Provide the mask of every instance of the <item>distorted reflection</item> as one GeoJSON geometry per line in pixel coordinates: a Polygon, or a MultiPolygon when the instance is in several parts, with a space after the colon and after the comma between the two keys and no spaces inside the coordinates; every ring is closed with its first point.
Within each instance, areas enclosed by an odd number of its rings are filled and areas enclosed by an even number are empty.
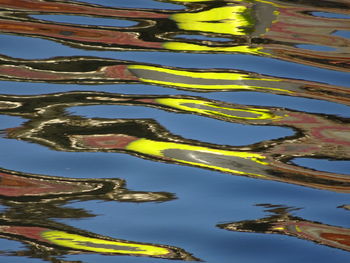
{"type": "Polygon", "coordinates": [[[109,17],[140,18],[144,18],[148,19],[153,18],[167,18],[168,15],[158,12],[153,12],[145,10],[127,9],[128,8],[119,9],[108,7],[103,8],[103,7],[99,5],[86,3],[82,2],[66,1],[26,0],[0,0],[1,7],[5,10],[14,11],[35,12],[55,14],[64,14],[64,13],[90,16],[105,17],[109,17]]]}
{"type": "Polygon", "coordinates": [[[172,96],[168,97],[158,96],[121,95],[93,92],[75,92],[71,93],[33,96],[1,96],[2,103],[19,104],[19,107],[5,107],[0,113],[30,118],[22,127],[7,129],[8,138],[26,140],[45,145],[53,149],[62,151],[96,151],[123,152],[154,160],[193,166],[234,174],[293,183],[317,188],[343,192],[349,192],[349,177],[345,175],[316,171],[291,164],[290,160],[297,157],[326,158],[348,160],[350,155],[349,148],[350,142],[348,136],[350,129],[348,122],[342,119],[319,114],[311,114],[277,108],[256,107],[237,105],[201,99],[197,97],[172,96]],[[212,117],[227,121],[249,124],[288,126],[299,131],[293,136],[240,147],[217,145],[186,139],[172,134],[152,119],[89,119],[77,116],[68,116],[64,108],[80,105],[93,105],[102,103],[109,104],[142,105],[180,112],[199,114],[203,116],[212,117]]]}
{"type": "Polygon", "coordinates": [[[0,233],[3,238],[9,239],[26,243],[30,246],[30,251],[19,251],[14,254],[22,256],[27,254],[31,257],[47,258],[52,250],[54,256],[61,255],[83,253],[93,253],[114,254],[134,256],[144,256],[158,258],[194,261],[198,260],[182,249],[170,246],[142,243],[116,239],[91,233],[77,229],[74,229],[65,225],[58,226],[53,227],[49,226],[25,223],[21,220],[17,221],[6,219],[0,219],[0,233]]]}
{"type": "Polygon", "coordinates": [[[350,125],[348,119],[329,115],[301,112],[283,108],[254,106],[227,103],[225,102],[205,99],[200,97],[175,95],[170,96],[150,95],[131,95],[101,92],[79,91],[81,92],[70,92],[31,96],[0,95],[0,113],[9,115],[26,117],[32,119],[40,119],[44,120],[51,117],[57,117],[61,115],[66,115],[65,108],[77,106],[100,105],[119,105],[146,106],[179,113],[185,113],[194,114],[206,117],[218,119],[223,121],[253,125],[267,125],[274,126],[291,127],[299,132],[296,137],[283,139],[280,143],[274,143],[274,150],[270,149],[269,152],[275,154],[299,156],[307,156],[313,154],[341,159],[346,159],[350,157],[349,149],[350,139],[347,135],[350,130],[350,125]]]}
{"type": "Polygon", "coordinates": [[[324,12],[341,14],[345,12],[342,8],[350,6],[343,4],[313,4],[308,1],[293,3],[289,1],[244,0],[236,1],[194,1],[202,3],[193,5],[187,3],[187,7],[180,11],[166,10],[138,10],[110,8],[78,2],[58,1],[57,2],[20,0],[16,1],[0,0],[0,6],[4,11],[1,15],[0,32],[8,34],[17,34],[35,37],[41,37],[56,41],[79,48],[110,50],[168,50],[184,52],[220,52],[239,53],[272,57],[319,67],[344,71],[349,71],[349,39],[336,35],[336,32],[350,30],[350,24],[349,19],[314,16],[318,12],[324,12]],[[140,23],[129,28],[94,26],[84,26],[65,23],[57,23],[36,19],[31,16],[38,13],[43,14],[76,14],[89,16],[131,19],[140,23]],[[212,38],[212,40],[180,38],[184,35],[197,35],[212,38]],[[231,41],[215,41],[215,38],[225,38],[231,41]]]}
{"type": "Polygon", "coordinates": [[[96,217],[83,209],[62,206],[73,200],[85,201],[101,199],[134,202],[167,201],[174,198],[172,194],[159,192],[140,192],[130,191],[123,188],[124,181],[119,179],[78,179],[46,176],[29,174],[0,169],[0,204],[8,208],[1,214],[0,227],[0,234],[2,238],[23,242],[28,245],[29,250],[12,252],[15,256],[23,256],[28,255],[56,262],[56,256],[61,255],[92,252],[93,253],[113,254],[154,257],[159,258],[185,260],[198,260],[180,248],[170,246],[142,243],[116,239],[99,235],[73,228],[69,226],[55,222],[52,218],[73,218],[96,217]]]}
{"type": "Polygon", "coordinates": [[[74,199],[85,200],[110,200],[134,202],[167,201],[174,199],[172,194],[164,192],[152,192],[132,191],[125,189],[125,181],[120,179],[79,179],[29,174],[12,171],[0,168],[0,198],[4,200],[11,200],[19,202],[51,202],[54,200],[66,201],[74,199]]]}
{"type": "Polygon", "coordinates": [[[308,81],[293,79],[273,77],[240,70],[198,69],[189,69],[169,67],[165,67],[160,65],[144,64],[137,64],[135,62],[93,57],[59,57],[42,60],[27,60],[11,58],[6,56],[0,56],[0,79],[4,80],[19,81],[88,84],[131,83],[145,83],[155,85],[162,85],[179,89],[203,92],[220,91],[255,91],[326,100],[344,104],[350,104],[350,93],[349,88],[308,81]]]}
{"type": "Polygon", "coordinates": [[[273,214],[271,216],[255,220],[248,220],[216,225],[220,228],[232,231],[257,233],[276,234],[280,234],[287,235],[303,239],[312,241],[320,245],[324,245],[343,250],[350,251],[350,229],[348,228],[339,227],[311,221],[291,215],[289,212],[295,210],[295,208],[273,205],[266,205],[269,209],[265,210],[273,214]]]}
{"type": "MultiPolygon", "coordinates": [[[[39,144],[54,151],[123,153],[157,162],[169,164],[163,169],[171,169],[172,164],[189,166],[228,174],[275,181],[335,192],[331,193],[304,189],[305,205],[314,205],[305,198],[331,197],[334,207],[350,210],[350,206],[343,198],[345,193],[350,193],[350,178],[348,174],[337,173],[333,166],[316,166],[318,170],[296,164],[300,158],[333,161],[350,161],[350,123],[344,112],[334,115],[312,113],[293,110],[293,103],[313,102],[319,107],[323,107],[322,100],[350,106],[350,88],[294,78],[297,74],[276,68],[281,65],[301,71],[306,67],[312,74],[311,79],[317,78],[317,72],[328,72],[326,77],[336,77],[350,71],[350,21],[349,16],[350,2],[345,0],[312,1],[308,0],[145,0],[135,4],[144,8],[126,8],[117,6],[129,6],[126,1],[86,3],[72,0],[0,0],[0,34],[6,43],[17,44],[0,52],[0,80],[10,87],[0,97],[0,115],[16,116],[21,118],[3,116],[7,119],[26,119],[18,128],[6,122],[0,135],[5,144],[0,153],[6,154],[7,148],[12,146],[10,139],[19,140],[14,145],[21,147],[21,141],[39,144]],[[294,131],[290,136],[271,134],[271,139],[244,146],[221,145],[188,139],[172,133],[155,119],[91,118],[73,115],[71,107],[102,105],[106,113],[110,113],[108,105],[153,108],[152,114],[164,109],[170,117],[176,112],[176,122],[181,118],[179,114],[191,114],[205,118],[245,125],[278,126],[294,131]],[[287,98],[288,103],[282,107],[269,107],[229,103],[198,96],[178,95],[133,95],[91,91],[70,91],[58,93],[31,95],[11,95],[13,84],[22,94],[11,81],[30,82],[43,82],[41,88],[51,88],[44,83],[75,84],[87,84],[93,86],[107,84],[143,84],[159,86],[204,94],[208,92],[250,91],[308,98],[308,100],[287,98]],[[200,54],[224,53],[225,61],[214,68],[209,57],[200,54]],[[31,37],[44,49],[32,54],[33,45],[17,53],[16,48],[32,42],[31,37]],[[186,68],[172,67],[185,57],[201,58],[200,62],[180,61],[186,68]],[[272,76],[258,73],[265,66],[259,62],[265,62],[272,76]],[[136,51],[147,51],[136,55],[146,62],[132,61],[136,51]],[[121,52],[113,53],[104,51],[129,51],[122,54],[127,60],[117,60],[121,52]],[[177,52],[200,53],[194,56],[173,55],[177,52]],[[235,69],[236,58],[240,60],[240,69],[235,69]],[[207,64],[195,68],[204,58],[207,64]],[[259,60],[258,66],[245,65],[259,60]],[[272,62],[276,59],[294,63],[272,62]],[[257,73],[243,70],[252,67],[257,73]],[[20,58],[24,53],[32,59],[20,58]],[[99,53],[110,58],[97,57],[99,53]],[[328,69],[320,71],[316,67],[328,69]]],[[[86,254],[113,255],[150,257],[146,260],[173,260],[202,261],[185,250],[192,246],[186,244],[199,241],[193,246],[197,253],[213,244],[210,253],[224,261],[232,256],[223,254],[215,246],[222,243],[220,233],[234,235],[226,231],[218,230],[214,235],[205,223],[194,225],[204,214],[194,212],[201,210],[226,211],[232,189],[213,189],[218,197],[194,200],[200,196],[191,186],[199,184],[191,179],[186,187],[175,176],[170,187],[183,191],[183,199],[170,208],[165,202],[176,199],[173,193],[127,190],[125,181],[118,178],[99,179],[93,173],[88,179],[32,174],[22,171],[13,171],[0,167],[0,237],[26,245],[0,251],[0,255],[21,257],[28,261],[34,258],[55,263],[72,263],[70,254],[86,254]],[[98,204],[113,205],[116,211],[103,211],[104,216],[112,218],[111,226],[118,231],[127,225],[126,237],[115,238],[109,227],[105,236],[90,232],[103,220],[95,220],[98,204]],[[138,228],[128,224],[136,214],[128,214],[130,207],[147,201],[155,227],[141,216],[138,228]],[[76,228],[67,223],[88,218],[92,221],[76,228]],[[115,213],[122,213],[127,222],[114,218],[115,213]],[[92,211],[78,207],[84,201],[92,211]],[[198,239],[205,235],[209,240],[202,243],[198,239]],[[168,218],[190,212],[183,218],[168,218]],[[183,237],[178,236],[192,227],[191,231],[183,237]],[[165,210],[152,210],[162,205],[165,210]],[[189,235],[205,232],[194,238],[189,235]]],[[[296,208],[278,205],[261,204],[271,215],[258,219],[220,224],[216,227],[232,231],[288,235],[350,252],[350,229],[307,220],[293,215],[296,208]]],[[[293,203],[293,196],[280,194],[277,184],[269,188],[276,197],[293,203]]],[[[243,196],[250,191],[238,191],[241,200],[261,200],[261,193],[243,196]]],[[[254,93],[255,100],[275,97],[269,103],[282,98],[254,93]]],[[[43,162],[26,162],[27,168],[36,170],[43,162]]],[[[80,88],[76,85],[53,85],[56,90],[63,86],[65,90],[80,88]]],[[[214,188],[205,180],[200,182],[205,192],[214,188]]],[[[175,125],[181,128],[189,122],[178,121],[175,125]]],[[[245,100],[253,93],[241,93],[245,100]]],[[[257,262],[262,261],[259,254],[254,256],[257,262]]],[[[16,153],[10,159],[19,161],[16,153]]],[[[125,165],[133,165],[133,157],[125,165]]],[[[211,97],[224,96],[213,93],[211,97]]],[[[248,247],[243,253],[251,253],[248,247]]]]}
{"type": "Polygon", "coordinates": [[[350,205],[341,205],[343,206],[339,206],[338,208],[342,208],[348,210],[350,210],[350,205]]]}

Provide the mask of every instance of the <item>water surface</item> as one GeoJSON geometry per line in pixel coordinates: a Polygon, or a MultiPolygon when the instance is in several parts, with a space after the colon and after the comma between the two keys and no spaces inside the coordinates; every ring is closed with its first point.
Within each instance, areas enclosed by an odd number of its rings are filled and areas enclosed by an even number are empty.
{"type": "Polygon", "coordinates": [[[237,262],[348,262],[350,247],[349,203],[350,140],[349,107],[350,5],[346,0],[311,1],[243,0],[235,1],[191,0],[79,1],[0,0],[0,82],[0,179],[0,260],[6,262],[166,262],[172,261],[237,262]]]}

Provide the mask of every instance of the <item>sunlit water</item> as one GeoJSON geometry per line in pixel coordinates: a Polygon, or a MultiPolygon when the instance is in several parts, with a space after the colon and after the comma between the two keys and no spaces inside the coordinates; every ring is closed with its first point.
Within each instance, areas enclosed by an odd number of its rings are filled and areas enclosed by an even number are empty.
{"type": "Polygon", "coordinates": [[[0,262],[138,262],[201,261],[213,263],[316,262],[349,262],[350,240],[350,226],[349,222],[350,164],[349,84],[350,78],[350,3],[344,0],[313,1],[241,0],[232,1],[192,0],[75,1],[0,0],[0,143],[1,147],[0,170],[0,262]]]}

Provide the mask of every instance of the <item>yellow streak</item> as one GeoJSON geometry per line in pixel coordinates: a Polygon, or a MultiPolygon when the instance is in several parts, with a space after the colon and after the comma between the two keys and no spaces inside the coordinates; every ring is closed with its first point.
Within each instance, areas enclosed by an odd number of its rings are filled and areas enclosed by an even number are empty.
{"type": "Polygon", "coordinates": [[[119,242],[87,237],[75,234],[72,234],[61,231],[54,230],[52,231],[46,231],[42,233],[42,237],[48,240],[53,243],[61,246],[75,249],[80,250],[85,250],[94,252],[107,253],[135,254],[141,254],[153,256],[156,256],[169,254],[169,250],[165,248],[148,245],[133,243],[119,242]],[[112,246],[125,247],[125,250],[121,249],[106,248],[100,247],[96,247],[85,245],[83,243],[90,243],[98,245],[103,245],[112,246]],[[128,248],[136,249],[134,250],[128,250],[128,248]]]}
{"type": "MultiPolygon", "coordinates": [[[[163,154],[163,151],[171,149],[184,150],[215,154],[219,156],[230,156],[237,157],[245,159],[249,159],[257,163],[264,165],[268,165],[270,164],[262,161],[261,160],[266,158],[259,154],[244,152],[233,151],[214,149],[209,148],[178,143],[166,142],[153,141],[148,139],[143,138],[130,143],[125,149],[130,150],[140,153],[153,156],[169,158],[163,154]]],[[[171,160],[200,167],[210,168],[224,172],[235,173],[247,175],[252,175],[260,177],[266,177],[263,175],[250,173],[231,169],[213,165],[196,162],[187,161],[175,158],[171,158],[171,160]]]]}
{"type": "Polygon", "coordinates": [[[213,103],[205,101],[192,99],[187,99],[165,98],[160,99],[155,99],[158,103],[169,106],[173,108],[179,109],[187,111],[199,113],[210,117],[213,115],[236,119],[257,120],[270,120],[279,119],[283,117],[275,115],[267,109],[262,109],[250,108],[246,109],[232,108],[218,106],[213,103]],[[257,117],[244,117],[232,115],[237,111],[242,112],[252,113],[251,114],[257,115],[257,117]],[[183,105],[185,104],[192,104],[203,105],[212,108],[212,110],[204,109],[199,109],[183,105]],[[223,110],[232,111],[233,114],[226,114],[216,110],[216,109],[223,110]]]}
{"type": "Polygon", "coordinates": [[[175,82],[176,76],[183,76],[192,78],[196,79],[223,80],[242,81],[247,80],[253,80],[271,82],[282,81],[278,79],[258,78],[250,77],[246,74],[229,72],[230,73],[220,72],[199,72],[189,71],[174,69],[170,69],[158,67],[145,65],[131,65],[127,67],[130,69],[139,69],[160,72],[170,74],[175,76],[173,81],[154,80],[150,78],[139,78],[139,80],[144,82],[161,85],[166,85],[178,87],[194,89],[213,90],[241,89],[250,90],[264,89],[269,90],[278,91],[288,93],[292,93],[292,91],[277,88],[254,86],[238,84],[220,84],[216,85],[210,84],[191,84],[175,82]]]}

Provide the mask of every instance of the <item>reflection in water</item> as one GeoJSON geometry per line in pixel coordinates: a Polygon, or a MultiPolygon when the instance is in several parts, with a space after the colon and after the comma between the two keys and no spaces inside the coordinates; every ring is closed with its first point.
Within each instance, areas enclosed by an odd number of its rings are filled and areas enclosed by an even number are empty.
{"type": "Polygon", "coordinates": [[[344,208],[342,209],[350,210],[350,205],[341,205],[343,206],[339,206],[339,208],[344,208]]]}
{"type": "Polygon", "coordinates": [[[93,5],[88,3],[68,1],[57,1],[27,0],[0,0],[1,6],[3,9],[11,11],[38,12],[42,13],[59,14],[65,14],[63,13],[91,16],[111,17],[140,18],[144,18],[148,19],[153,18],[164,18],[168,17],[168,15],[160,13],[143,10],[127,9],[118,9],[109,7],[105,7],[98,5],[93,5]]]}
{"type": "MultiPolygon", "coordinates": [[[[54,249],[54,255],[86,253],[92,253],[115,254],[135,256],[146,256],[159,258],[194,261],[198,260],[186,252],[181,249],[174,247],[162,245],[157,245],[121,240],[86,232],[63,225],[59,228],[51,228],[44,225],[30,224],[23,223],[23,221],[16,221],[5,219],[7,220],[0,220],[0,235],[4,238],[24,242],[31,246],[29,253],[27,252],[31,257],[45,258],[54,249]]],[[[26,253],[19,250],[18,254],[22,256],[26,253]]]]}
{"type": "Polygon", "coordinates": [[[280,206],[268,205],[271,208],[267,211],[274,213],[271,216],[255,220],[247,220],[243,221],[216,225],[220,228],[232,231],[274,234],[282,234],[292,236],[303,239],[312,241],[318,244],[345,250],[350,252],[350,229],[346,228],[328,225],[317,222],[310,221],[290,215],[289,210],[294,210],[287,207],[280,206]]]}
{"type": "Polygon", "coordinates": [[[188,6],[185,10],[173,12],[166,10],[154,10],[146,12],[145,10],[111,9],[106,12],[99,5],[84,5],[80,3],[68,2],[25,1],[15,1],[1,0],[0,5],[5,11],[1,16],[0,32],[46,38],[76,47],[107,50],[168,50],[186,52],[220,52],[239,53],[272,57],[315,66],[345,71],[349,71],[349,40],[333,34],[339,31],[350,30],[350,24],[348,19],[319,17],[312,14],[316,12],[325,12],[342,13],[344,5],[311,4],[305,1],[300,4],[263,0],[230,2],[202,1],[201,5],[188,6]],[[128,18],[139,21],[139,25],[128,28],[93,26],[81,26],[64,23],[56,23],[35,19],[29,15],[38,13],[43,14],[64,14],[68,13],[81,15],[128,18]],[[211,40],[178,38],[187,34],[193,36],[194,33],[211,39],[211,40]],[[219,41],[214,38],[226,38],[230,41],[219,41]],[[326,47],[331,51],[322,51],[326,47]],[[31,2],[34,8],[30,10],[31,2]]]}
{"type": "MultiPolygon", "coordinates": [[[[1,215],[0,226],[0,237],[27,243],[30,247],[27,255],[46,259],[50,256],[91,252],[98,253],[156,257],[160,258],[188,260],[197,260],[185,251],[176,247],[135,242],[110,238],[80,230],[52,221],[51,218],[79,218],[95,216],[82,209],[71,208],[62,206],[71,200],[88,200],[95,199],[125,201],[133,202],[166,201],[173,199],[172,195],[168,193],[136,192],[126,190],[122,187],[124,182],[118,179],[76,179],[27,174],[1,169],[1,179],[0,184],[1,204],[8,207],[1,215]]],[[[24,255],[27,253],[19,250],[16,255],[24,255]]]]}
{"type": "Polygon", "coordinates": [[[136,202],[163,201],[167,201],[174,198],[172,194],[163,192],[151,192],[131,191],[124,188],[125,182],[120,179],[78,179],[58,177],[38,175],[26,174],[7,170],[0,168],[0,197],[4,200],[11,200],[19,202],[35,202],[59,200],[66,200],[77,199],[86,201],[92,199],[112,200],[136,202]]]}
{"type": "Polygon", "coordinates": [[[196,69],[171,68],[158,65],[137,64],[132,62],[108,59],[89,57],[67,57],[53,58],[45,60],[23,60],[2,56],[0,59],[0,79],[15,81],[45,82],[64,83],[93,84],[128,83],[144,83],[200,92],[221,91],[256,91],[326,100],[344,104],[350,104],[350,92],[348,88],[314,82],[301,80],[281,78],[267,76],[251,72],[236,70],[228,70],[208,69],[204,70],[196,69]]]}
{"type": "Polygon", "coordinates": [[[7,130],[8,137],[39,143],[61,151],[93,151],[124,152],[159,161],[181,164],[216,170],[223,172],[286,182],[335,191],[349,192],[349,176],[316,171],[290,164],[289,161],[297,157],[330,158],[344,160],[349,160],[350,153],[349,148],[350,142],[347,135],[350,130],[349,124],[344,120],[319,114],[304,113],[285,109],[244,106],[206,100],[196,97],[174,96],[154,96],[124,95],[94,92],[74,92],[58,94],[33,96],[0,96],[3,106],[0,113],[26,117],[31,120],[20,127],[7,130]],[[122,105],[145,105],[178,112],[190,113],[232,122],[257,125],[272,125],[292,127],[298,132],[293,136],[242,147],[236,147],[212,144],[186,139],[172,134],[153,120],[147,119],[142,120],[132,119],[88,119],[76,116],[68,116],[64,109],[68,107],[82,105],[98,105],[102,103],[122,105]]]}
{"type": "MultiPolygon", "coordinates": [[[[83,84],[142,83],[201,93],[203,97],[182,95],[132,95],[90,91],[82,91],[22,96],[0,94],[0,115],[20,116],[28,120],[20,126],[0,131],[9,138],[37,143],[59,151],[88,152],[114,152],[130,154],[155,161],[192,166],[232,174],[289,183],[341,193],[350,193],[350,179],[348,175],[319,171],[295,165],[293,160],[300,157],[350,161],[350,127],[348,119],[330,115],[301,112],[284,107],[266,107],[234,104],[204,98],[205,92],[253,91],[331,101],[350,106],[349,88],[293,78],[293,73],[286,79],[243,70],[210,68],[210,60],[206,69],[193,68],[190,61],[188,68],[179,68],[132,61],[132,55],[128,61],[88,56],[78,57],[75,49],[70,49],[73,54],[68,56],[60,50],[50,50],[51,58],[28,60],[8,57],[5,49],[0,56],[0,80],[70,84],[83,84]],[[250,125],[280,126],[293,129],[294,135],[243,146],[218,145],[184,138],[173,134],[153,119],[115,119],[87,118],[68,114],[70,106],[113,105],[144,106],[181,114],[193,114],[222,121],[250,125]]],[[[88,50],[147,51],[239,54],[272,58],[339,71],[350,71],[349,40],[344,33],[350,31],[349,2],[344,0],[311,1],[269,0],[158,0],[167,3],[178,4],[181,9],[119,8],[66,0],[0,0],[0,34],[42,38],[76,48],[88,50]],[[124,21],[131,25],[118,27],[102,22],[104,26],[92,25],[99,18],[107,18],[111,21],[124,21]],[[69,22],[83,17],[91,22],[75,24],[69,22]]],[[[173,200],[175,195],[164,192],[131,191],[125,188],[125,182],[120,179],[78,179],[29,174],[22,171],[11,171],[0,167],[0,204],[3,208],[0,218],[0,237],[25,243],[25,250],[15,249],[10,255],[38,258],[55,263],[72,262],[61,259],[65,255],[87,253],[115,255],[144,256],[161,259],[200,260],[179,247],[122,240],[96,234],[61,223],[54,219],[71,219],[92,218],[96,215],[83,209],[69,207],[70,202],[94,200],[128,202],[154,202],[157,207],[161,202],[173,200]]],[[[348,251],[350,243],[349,229],[308,221],[291,215],[288,207],[266,205],[274,214],[266,218],[217,225],[226,230],[285,234],[348,251]]],[[[223,197],[213,205],[226,207],[228,201],[223,197]]],[[[176,237],[172,236],[162,243],[176,244],[176,237]]],[[[335,205],[345,209],[350,209],[346,201],[335,205]]],[[[157,213],[154,220],[164,223],[157,213]]]]}

